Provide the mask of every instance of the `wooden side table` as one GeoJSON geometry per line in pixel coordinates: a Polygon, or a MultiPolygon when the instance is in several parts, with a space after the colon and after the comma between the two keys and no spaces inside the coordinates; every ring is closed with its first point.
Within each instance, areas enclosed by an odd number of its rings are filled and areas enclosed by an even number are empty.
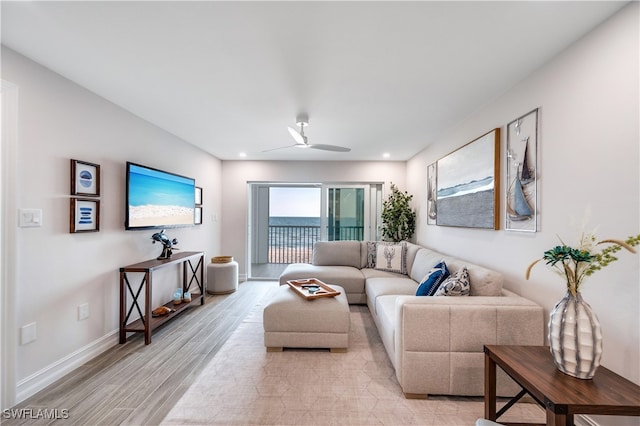
{"type": "Polygon", "coordinates": [[[640,416],[640,387],[600,365],[593,379],[588,380],[578,379],[562,373],[555,367],[548,347],[540,346],[512,346],[484,345],[485,359],[485,418],[494,421],[527,393],[546,409],[546,424],[556,426],[574,426],[574,415],[582,414],[640,416]],[[496,412],[496,367],[497,365],[524,389],[498,412],[496,412]]]}
{"type": "Polygon", "coordinates": [[[127,332],[144,333],[146,346],[151,343],[151,334],[153,330],[174,317],[188,307],[194,305],[199,298],[201,306],[205,303],[205,296],[206,286],[204,272],[204,252],[180,252],[167,259],[160,260],[154,259],[120,268],[120,287],[119,344],[126,343],[127,332]],[[190,291],[193,282],[197,286],[198,294],[194,294],[191,302],[185,302],[175,307],[171,300],[163,305],[175,309],[175,312],[159,317],[153,317],[151,304],[152,298],[152,272],[176,264],[182,264],[182,285],[183,292],[190,291]],[[128,274],[142,273],[143,275],[137,289],[131,285],[128,274]],[[131,323],[128,322],[135,307],[140,318],[131,323]],[[142,309],[139,298],[144,294],[144,304],[142,309]],[[127,309],[128,296],[131,296],[131,303],[127,309]]]}

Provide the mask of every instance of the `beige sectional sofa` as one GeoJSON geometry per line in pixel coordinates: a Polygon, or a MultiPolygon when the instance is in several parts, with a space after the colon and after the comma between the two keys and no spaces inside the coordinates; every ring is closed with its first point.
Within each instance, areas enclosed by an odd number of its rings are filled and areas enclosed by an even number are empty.
{"type": "MultiPolygon", "coordinates": [[[[408,397],[425,397],[430,394],[472,396],[483,395],[484,360],[483,344],[519,345],[540,345],[544,343],[543,308],[503,288],[503,278],[500,273],[411,243],[406,243],[406,275],[370,267],[371,243],[355,241],[316,242],[314,248],[312,264],[290,264],[279,278],[281,286],[291,279],[314,278],[343,287],[350,304],[367,304],[404,393],[408,397]],[[434,266],[444,259],[452,275],[463,266],[468,269],[470,281],[470,296],[416,296],[416,291],[421,281],[434,266]]],[[[498,380],[498,394],[504,396],[514,395],[520,389],[501,371],[498,380]]]]}

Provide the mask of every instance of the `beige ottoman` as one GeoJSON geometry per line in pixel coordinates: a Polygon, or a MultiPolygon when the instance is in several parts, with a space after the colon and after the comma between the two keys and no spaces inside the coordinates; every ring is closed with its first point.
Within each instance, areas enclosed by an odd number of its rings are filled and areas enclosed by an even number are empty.
{"type": "Polygon", "coordinates": [[[282,351],[284,347],[293,348],[329,348],[333,352],[346,352],[348,346],[350,323],[350,310],[343,287],[331,285],[335,290],[340,291],[340,295],[333,297],[323,297],[311,300],[307,300],[299,295],[286,284],[278,288],[275,295],[266,305],[263,312],[264,334],[264,341],[267,351],[282,351]]]}

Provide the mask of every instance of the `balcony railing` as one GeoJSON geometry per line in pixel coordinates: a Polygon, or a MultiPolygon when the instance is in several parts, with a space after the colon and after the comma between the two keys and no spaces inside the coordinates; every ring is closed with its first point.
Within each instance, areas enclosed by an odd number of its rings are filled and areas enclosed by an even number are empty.
{"type": "MultiPolygon", "coordinates": [[[[269,244],[268,263],[284,264],[293,263],[311,263],[313,246],[315,242],[320,240],[320,226],[276,226],[270,225],[268,237],[269,244]]],[[[347,227],[329,227],[328,234],[330,240],[363,240],[364,228],[361,226],[349,226],[347,227]]]]}

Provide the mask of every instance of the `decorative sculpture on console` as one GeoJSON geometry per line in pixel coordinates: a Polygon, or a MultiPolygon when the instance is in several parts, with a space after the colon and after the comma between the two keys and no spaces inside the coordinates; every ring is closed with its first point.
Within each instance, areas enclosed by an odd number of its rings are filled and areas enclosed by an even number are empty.
{"type": "Polygon", "coordinates": [[[178,241],[175,237],[172,241],[165,233],[164,234],[164,229],[159,232],[152,235],[152,238],[154,245],[157,241],[163,245],[163,250],[161,254],[157,259],[160,260],[165,260],[170,258],[172,254],[173,249],[178,249],[174,245],[178,244],[178,241]]]}

